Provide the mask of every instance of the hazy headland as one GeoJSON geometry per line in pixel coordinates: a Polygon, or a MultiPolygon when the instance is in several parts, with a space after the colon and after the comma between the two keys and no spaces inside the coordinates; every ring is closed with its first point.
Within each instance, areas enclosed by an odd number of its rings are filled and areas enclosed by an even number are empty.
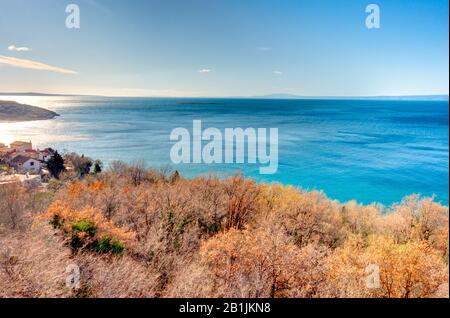
{"type": "Polygon", "coordinates": [[[0,100],[0,122],[9,122],[28,121],[53,119],[53,118],[59,115],[52,111],[42,108],[34,106],[23,104],[18,103],[13,101],[4,101],[0,100]]]}

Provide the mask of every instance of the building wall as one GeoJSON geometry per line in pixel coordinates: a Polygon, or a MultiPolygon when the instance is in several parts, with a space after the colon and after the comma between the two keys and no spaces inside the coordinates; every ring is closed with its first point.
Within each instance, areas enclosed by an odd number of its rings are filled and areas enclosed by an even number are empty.
{"type": "Polygon", "coordinates": [[[31,150],[32,148],[32,143],[14,143],[10,144],[10,146],[11,149],[22,150],[31,150]]]}
{"type": "Polygon", "coordinates": [[[39,153],[39,160],[46,162],[50,159],[51,155],[42,153],[39,153]]]}
{"type": "Polygon", "coordinates": [[[18,165],[15,167],[18,172],[30,172],[39,173],[41,169],[41,164],[39,161],[32,159],[31,159],[27,161],[22,165],[18,165]]]}

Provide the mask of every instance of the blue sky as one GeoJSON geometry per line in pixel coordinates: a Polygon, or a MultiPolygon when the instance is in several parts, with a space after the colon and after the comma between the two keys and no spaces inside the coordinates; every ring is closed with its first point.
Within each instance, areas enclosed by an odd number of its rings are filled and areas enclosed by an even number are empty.
{"type": "Polygon", "coordinates": [[[286,93],[310,96],[355,96],[448,94],[449,79],[448,0],[385,0],[376,2],[356,0],[276,0],[71,0],[0,0],[0,91],[66,93],[132,96],[249,96],[276,93],[286,93]],[[78,4],[81,11],[81,28],[77,30],[65,28],[65,7],[72,2],[78,4]],[[381,29],[366,29],[366,7],[370,3],[377,3],[381,10],[381,29]]]}

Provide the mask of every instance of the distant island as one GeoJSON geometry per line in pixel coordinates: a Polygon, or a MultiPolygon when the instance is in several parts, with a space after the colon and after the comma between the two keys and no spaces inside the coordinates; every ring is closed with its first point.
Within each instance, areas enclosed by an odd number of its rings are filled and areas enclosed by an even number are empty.
{"type": "Polygon", "coordinates": [[[195,101],[193,102],[179,102],[176,104],[181,105],[220,105],[224,103],[212,102],[197,102],[199,101],[195,102],[195,101]]]}
{"type": "Polygon", "coordinates": [[[0,100],[0,122],[11,122],[26,121],[43,120],[52,119],[57,116],[60,115],[50,110],[44,109],[39,107],[22,104],[12,101],[4,101],[0,100]]]}
{"type": "Polygon", "coordinates": [[[310,99],[333,100],[390,100],[421,101],[449,101],[449,95],[415,95],[393,96],[304,96],[282,93],[274,94],[258,96],[254,96],[251,98],[260,99],[310,99]]]}

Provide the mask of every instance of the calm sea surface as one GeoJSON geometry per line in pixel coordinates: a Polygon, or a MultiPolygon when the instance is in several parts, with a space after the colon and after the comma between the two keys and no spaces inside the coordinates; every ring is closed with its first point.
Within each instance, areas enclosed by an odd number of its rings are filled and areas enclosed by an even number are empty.
{"type": "Polygon", "coordinates": [[[279,129],[279,169],[275,175],[259,175],[259,165],[240,164],[188,165],[171,165],[189,177],[214,171],[219,174],[232,173],[237,170],[260,181],[273,181],[300,186],[305,189],[323,190],[330,198],[344,201],[355,199],[362,203],[380,202],[387,205],[400,201],[406,195],[417,193],[427,196],[436,195],[436,199],[447,206],[449,198],[449,121],[448,102],[332,100],[191,99],[98,98],[90,97],[4,97],[0,98],[44,107],[58,112],[61,116],[53,120],[22,123],[0,123],[0,142],[8,143],[16,139],[32,140],[37,147],[53,147],[60,150],[75,151],[101,160],[106,164],[114,160],[134,161],[144,159],[149,166],[158,168],[163,165],[170,164],[170,149],[174,143],[168,139],[173,128],[182,127],[192,130],[192,120],[201,119],[203,128],[216,127],[220,129],[240,127],[267,128],[274,127],[279,129]]]}

